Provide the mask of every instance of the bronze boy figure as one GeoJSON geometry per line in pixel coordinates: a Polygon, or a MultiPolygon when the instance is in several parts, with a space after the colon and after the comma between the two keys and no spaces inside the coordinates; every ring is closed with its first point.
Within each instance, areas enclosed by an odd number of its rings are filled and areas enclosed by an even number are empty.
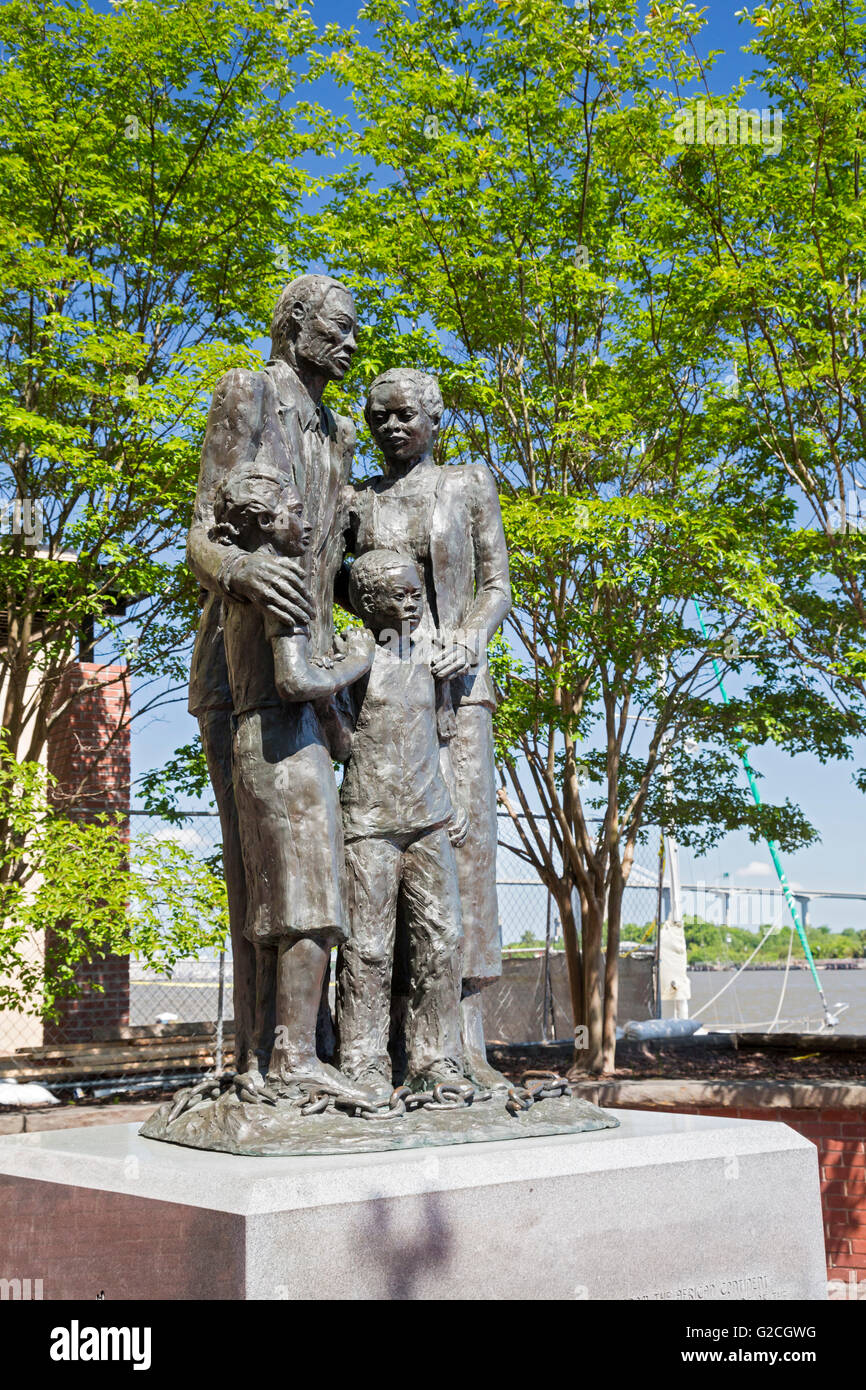
{"type": "Polygon", "coordinates": [[[341,793],[351,935],[341,944],[337,978],[337,1022],[341,1067],[345,1074],[385,1100],[393,1089],[388,1044],[392,971],[398,914],[407,930],[410,976],[406,1039],[411,1090],[432,1090],[441,1083],[463,1084],[460,1024],[462,932],[457,867],[450,837],[462,836],[440,766],[435,683],[427,659],[414,638],[423,610],[422,582],[412,558],[396,552],[375,549],[357,559],[351,569],[349,582],[352,605],[378,640],[372,668],[351,690],[356,721],[341,793]]]}

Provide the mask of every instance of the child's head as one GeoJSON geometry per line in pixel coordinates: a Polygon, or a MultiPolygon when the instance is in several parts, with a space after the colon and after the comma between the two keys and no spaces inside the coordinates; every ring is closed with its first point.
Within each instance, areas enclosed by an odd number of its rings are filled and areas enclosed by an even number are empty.
{"type": "Polygon", "coordinates": [[[420,624],[423,607],[423,584],[416,564],[409,555],[395,551],[381,549],[367,552],[355,560],[350,569],[349,586],[350,599],[355,610],[371,630],[378,633],[386,629],[413,632],[420,624]]]}
{"type": "Polygon", "coordinates": [[[214,539],[246,549],[254,549],[269,542],[278,553],[287,556],[300,556],[309,542],[309,526],[304,524],[301,498],[291,478],[260,454],[258,459],[237,464],[217,487],[214,503],[215,525],[212,535],[214,539]]]}

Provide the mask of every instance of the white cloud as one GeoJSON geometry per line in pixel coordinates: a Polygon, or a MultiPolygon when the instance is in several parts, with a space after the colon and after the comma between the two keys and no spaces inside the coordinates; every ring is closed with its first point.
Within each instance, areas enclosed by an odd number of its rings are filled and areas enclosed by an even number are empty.
{"type": "Polygon", "coordinates": [[[743,866],[736,870],[736,873],[744,876],[759,877],[767,877],[771,876],[772,872],[770,865],[764,861],[756,861],[752,860],[748,865],[743,866]]]}

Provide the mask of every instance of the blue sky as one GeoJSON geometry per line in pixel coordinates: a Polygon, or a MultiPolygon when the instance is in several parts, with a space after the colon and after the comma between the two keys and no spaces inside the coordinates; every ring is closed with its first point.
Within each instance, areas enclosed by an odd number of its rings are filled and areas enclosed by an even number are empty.
{"type": "MultiPolygon", "coordinates": [[[[791,758],[774,748],[755,749],[751,760],[763,776],[762,793],[768,801],[789,799],[800,804],[822,838],[814,848],[783,856],[789,878],[796,888],[866,892],[866,855],[863,850],[866,802],[850,781],[854,766],[866,764],[866,740],[860,745],[856,764],[822,766],[816,758],[804,755],[791,758]]],[[[682,880],[718,882],[726,872],[734,884],[770,887],[774,881],[766,848],[752,844],[745,834],[728,835],[717,849],[700,861],[686,851],[682,856],[682,880]]],[[[707,25],[697,45],[701,54],[712,48],[726,50],[714,69],[711,84],[716,91],[727,89],[752,68],[752,57],[739,51],[752,34],[750,27],[739,24],[735,16],[739,3],[710,3],[706,8],[707,25]]],[[[197,729],[181,703],[137,730],[134,739],[134,773],[160,764],[178,745],[194,738],[197,729]]],[[[866,904],[814,903],[812,917],[814,925],[866,927],[866,904]]],[[[353,23],[359,5],[350,0],[326,0],[312,7],[317,22],[353,23]]],[[[760,92],[752,95],[753,104],[761,105],[760,92]]]]}

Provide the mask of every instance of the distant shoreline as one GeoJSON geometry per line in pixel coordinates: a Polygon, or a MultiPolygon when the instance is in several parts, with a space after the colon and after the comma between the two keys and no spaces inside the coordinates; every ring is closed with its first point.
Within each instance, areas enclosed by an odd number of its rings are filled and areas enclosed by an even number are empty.
{"type": "MultiPolygon", "coordinates": [[[[824,970],[853,970],[866,969],[866,958],[815,959],[816,968],[824,970]]],[[[718,972],[740,968],[737,962],[727,961],[723,962],[688,963],[688,973],[703,972],[718,972]]],[[[780,961],[752,963],[744,968],[748,971],[784,971],[786,962],[780,961]]],[[[791,959],[789,970],[809,970],[809,965],[804,959],[791,959]]]]}

